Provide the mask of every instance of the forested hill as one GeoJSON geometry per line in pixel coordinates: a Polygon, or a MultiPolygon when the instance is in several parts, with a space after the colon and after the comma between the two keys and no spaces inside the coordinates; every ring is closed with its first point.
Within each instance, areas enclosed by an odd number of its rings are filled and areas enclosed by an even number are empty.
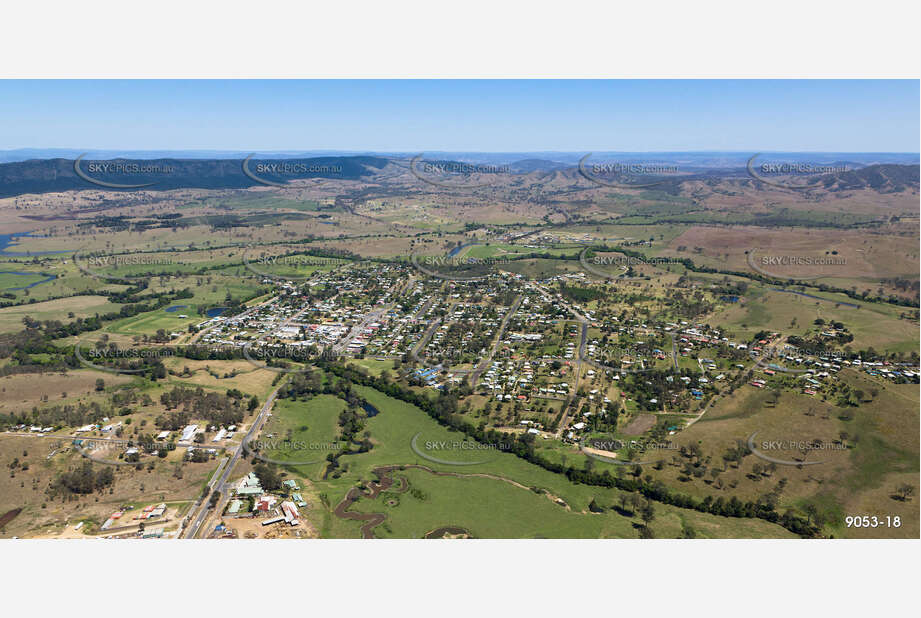
{"type": "MultiPolygon", "coordinates": [[[[140,185],[150,183],[149,190],[161,190],[188,188],[219,189],[245,188],[264,184],[244,173],[243,159],[155,159],[145,160],[129,159],[95,160],[84,157],[76,170],[74,159],[51,158],[0,164],[0,197],[9,197],[29,193],[40,193],[86,189],[118,189],[94,183],[80,176],[78,170],[93,180],[120,185],[140,185]]],[[[247,162],[247,169],[254,175],[271,183],[281,183],[300,178],[322,178],[356,180],[372,176],[388,164],[389,159],[367,156],[350,156],[295,159],[252,159],[247,162]]]]}

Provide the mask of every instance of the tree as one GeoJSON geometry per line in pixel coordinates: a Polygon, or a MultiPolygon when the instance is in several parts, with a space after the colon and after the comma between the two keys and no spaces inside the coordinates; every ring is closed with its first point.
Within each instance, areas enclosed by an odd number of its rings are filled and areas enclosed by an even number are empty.
{"type": "Polygon", "coordinates": [[[641,504],[641,499],[638,493],[634,493],[630,495],[630,499],[631,511],[635,513],[641,504]]]}
{"type": "Polygon", "coordinates": [[[914,492],[914,487],[909,484],[903,484],[898,486],[896,490],[896,494],[901,501],[906,501],[910,499],[914,492]]]}
{"type": "Polygon", "coordinates": [[[647,500],[640,508],[640,516],[644,523],[647,528],[649,523],[655,518],[655,510],[652,502],[647,500]]]}
{"type": "Polygon", "coordinates": [[[273,467],[262,463],[254,465],[253,471],[259,480],[262,488],[268,491],[278,490],[281,486],[281,477],[273,467]]]}
{"type": "Polygon", "coordinates": [[[818,514],[818,511],[815,505],[811,504],[807,504],[804,509],[807,515],[807,524],[811,523],[815,519],[818,514]]]}

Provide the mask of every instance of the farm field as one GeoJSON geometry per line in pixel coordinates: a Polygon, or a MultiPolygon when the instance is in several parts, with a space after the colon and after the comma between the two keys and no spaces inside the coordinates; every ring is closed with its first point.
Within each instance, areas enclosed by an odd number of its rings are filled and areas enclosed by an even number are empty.
{"type": "MultiPolygon", "coordinates": [[[[354,509],[363,513],[383,512],[387,518],[374,531],[381,538],[424,538],[426,534],[441,528],[461,528],[472,538],[633,538],[640,523],[639,517],[627,517],[616,512],[614,503],[607,504],[601,513],[579,512],[560,506],[546,496],[493,478],[436,476],[423,470],[408,469],[393,473],[408,480],[407,492],[385,491],[375,500],[360,500],[354,509]]],[[[706,538],[717,530],[724,538],[729,528],[733,536],[753,538],[778,534],[770,524],[749,520],[739,522],[713,521],[697,513],[687,514],[675,509],[657,515],[651,526],[657,536],[664,538],[679,538],[686,526],[691,526],[700,538],[706,538]]]]}
{"type": "Polygon", "coordinates": [[[22,319],[27,316],[37,320],[58,320],[65,322],[78,317],[86,318],[94,315],[117,311],[119,307],[102,296],[77,296],[68,298],[17,306],[0,308],[0,332],[13,332],[22,329],[22,319]],[[72,312],[73,318],[69,317],[72,312]]]}
{"type": "Polygon", "coordinates": [[[11,234],[0,262],[0,402],[0,441],[60,442],[61,449],[42,463],[29,449],[11,469],[18,481],[6,510],[25,509],[7,522],[4,534],[49,537],[74,536],[61,522],[83,517],[94,534],[110,507],[166,501],[191,522],[182,536],[212,536],[250,471],[267,481],[266,496],[303,502],[304,527],[258,528],[280,508],[245,495],[227,519],[255,513],[238,531],[262,538],[421,538],[427,536],[491,538],[903,538],[918,534],[919,317],[916,182],[902,164],[880,172],[890,184],[878,189],[874,172],[805,194],[759,184],[735,168],[687,173],[655,188],[603,186],[563,162],[521,162],[526,171],[464,191],[425,182],[400,158],[374,158],[354,179],[294,178],[282,186],[122,191],[89,189],[0,198],[0,221],[11,234]],[[856,529],[845,518],[866,515],[900,517],[898,528],[856,529]],[[73,449],[73,440],[87,439],[95,473],[81,480],[83,457],[73,449]],[[419,258],[455,259],[461,268],[425,272],[419,258]],[[207,473],[229,456],[236,464],[211,487],[207,473]],[[73,353],[75,344],[98,360],[96,367],[73,353]],[[470,277],[463,262],[490,264],[470,277]],[[299,491],[272,481],[297,480],[299,491]]]}
{"type": "MultiPolygon", "coordinates": [[[[177,478],[177,464],[158,462],[152,470],[137,471],[120,466],[108,466],[115,471],[113,485],[102,494],[81,496],[71,500],[53,499],[46,495],[46,490],[58,472],[81,466],[86,460],[71,449],[65,449],[48,458],[50,451],[58,441],[52,438],[5,436],[0,433],[0,458],[5,461],[19,460],[20,464],[11,473],[0,478],[0,512],[18,508],[22,509],[18,516],[0,530],[0,538],[21,537],[60,537],[80,521],[87,521],[86,533],[96,532],[109,515],[124,505],[132,503],[143,504],[167,501],[182,509],[182,503],[194,500],[214,470],[216,462],[196,464],[190,463],[179,464],[182,478],[177,478]]],[[[103,465],[94,463],[94,469],[99,470],[103,465]]]]}
{"type": "Polygon", "coordinates": [[[62,403],[73,404],[86,399],[98,399],[96,388],[97,380],[102,379],[106,387],[127,384],[133,380],[130,376],[105,373],[87,369],[80,369],[64,373],[48,373],[36,375],[8,375],[0,378],[0,413],[5,414],[27,411],[50,400],[58,404],[62,403]]]}
{"type": "MultiPolygon", "coordinates": [[[[374,468],[393,465],[421,465],[440,472],[485,475],[469,482],[445,477],[433,477],[423,470],[414,476],[444,502],[429,513],[426,503],[407,509],[411,522],[399,523],[392,534],[400,538],[418,538],[415,533],[433,522],[432,528],[420,531],[419,536],[439,525],[462,525],[455,521],[435,521],[447,509],[459,509],[459,516],[469,523],[495,514],[495,509],[486,508],[486,504],[464,507],[463,487],[482,485],[487,494],[512,493],[513,510],[509,516],[513,522],[518,518],[531,518],[535,507],[557,521],[569,520],[572,526],[583,517],[597,517],[593,514],[585,514],[592,499],[609,506],[615,505],[620,491],[574,484],[498,449],[488,449],[485,457],[468,445],[469,451],[455,444],[469,442],[463,436],[440,427],[419,409],[366,387],[357,387],[357,391],[381,413],[367,420],[366,426],[375,445],[368,453],[349,455],[340,478],[323,480],[320,476],[323,465],[287,467],[290,471],[304,479],[333,506],[339,503],[351,486],[374,479],[374,468]],[[446,442],[451,450],[435,452],[425,448],[425,443],[446,442]],[[557,505],[549,495],[559,497],[569,508],[557,505]],[[536,494],[531,488],[539,488],[545,495],[536,494]],[[463,508],[471,508],[471,512],[464,514],[463,508]],[[420,451],[431,458],[420,457],[420,451]]],[[[657,504],[663,518],[662,535],[680,536],[683,522],[702,532],[723,527],[726,518],[657,504]]],[[[595,531],[606,529],[611,536],[634,538],[637,532],[628,519],[614,511],[606,511],[595,531]]],[[[787,532],[774,525],[756,519],[725,523],[736,528],[739,536],[756,534],[787,536],[787,532]]],[[[358,535],[358,525],[328,517],[325,530],[321,525],[321,536],[358,535]]],[[[481,522],[478,527],[486,538],[512,536],[515,523],[481,522]]],[[[369,501],[369,511],[379,510],[379,501],[369,501]]],[[[535,536],[549,528],[530,528],[535,536]]],[[[401,494],[401,505],[411,499],[401,494]]],[[[358,501],[358,509],[364,510],[363,501],[358,501]]]]}

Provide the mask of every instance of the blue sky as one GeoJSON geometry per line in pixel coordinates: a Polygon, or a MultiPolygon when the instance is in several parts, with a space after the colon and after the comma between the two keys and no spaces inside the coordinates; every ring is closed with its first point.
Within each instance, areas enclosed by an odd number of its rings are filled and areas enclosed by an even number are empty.
{"type": "Polygon", "coordinates": [[[60,81],[0,81],[0,148],[158,149],[295,150],[331,149],[389,151],[686,151],[690,150],[879,152],[919,152],[919,85],[918,81],[846,80],[643,80],[576,81],[572,80],[240,81],[60,81]]]}

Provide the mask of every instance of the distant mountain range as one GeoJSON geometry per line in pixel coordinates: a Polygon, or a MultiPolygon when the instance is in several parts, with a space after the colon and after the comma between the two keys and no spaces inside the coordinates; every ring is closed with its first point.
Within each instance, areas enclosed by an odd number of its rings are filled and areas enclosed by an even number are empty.
{"type": "Polygon", "coordinates": [[[900,165],[884,164],[864,167],[859,169],[824,175],[821,178],[821,183],[826,190],[835,191],[853,190],[867,188],[886,193],[900,191],[906,188],[918,189],[921,166],[917,165],[900,165]]]}
{"type": "MultiPolygon", "coordinates": [[[[512,165],[532,161],[544,161],[548,164],[574,165],[589,153],[591,162],[650,163],[670,163],[691,168],[708,169],[720,169],[744,167],[754,152],[692,151],[682,152],[624,152],[614,151],[574,152],[552,151],[521,152],[401,151],[324,150],[320,149],[256,151],[210,150],[139,150],[105,149],[86,150],[63,148],[25,148],[0,151],[0,163],[25,161],[33,159],[75,159],[82,154],[95,159],[223,159],[240,160],[254,154],[261,159],[294,159],[361,156],[394,159],[409,159],[422,154],[426,160],[449,160],[462,162],[512,165]]],[[[921,162],[918,153],[852,153],[830,152],[765,152],[758,158],[775,162],[795,162],[827,165],[843,163],[853,166],[863,166],[877,164],[913,164],[921,162]]]]}
{"type": "MultiPolygon", "coordinates": [[[[411,157],[391,158],[367,155],[302,157],[298,158],[262,156],[247,158],[127,158],[105,159],[97,155],[86,155],[75,170],[75,159],[62,158],[38,159],[0,163],[0,198],[25,194],[99,188],[133,188],[149,184],[149,190],[166,190],[182,188],[218,189],[238,189],[264,185],[282,184],[293,179],[321,178],[388,182],[395,170],[398,176],[408,170],[411,157]]],[[[827,154],[808,161],[815,164],[832,165],[848,170],[812,178],[811,183],[830,191],[869,189],[887,193],[919,187],[919,164],[865,163],[872,155],[853,155],[827,154]]],[[[678,194],[683,183],[702,180],[740,182],[752,181],[745,167],[750,157],[733,157],[711,154],[672,153],[670,160],[661,155],[647,158],[642,162],[671,163],[682,173],[660,185],[656,189],[678,194]]],[[[504,163],[513,175],[537,174],[536,183],[543,174],[559,174],[576,182],[581,178],[577,163],[584,155],[573,161],[538,158],[526,158],[504,163]]],[[[805,162],[806,158],[792,159],[780,152],[759,157],[760,162],[805,162]]],[[[443,165],[472,162],[426,156],[423,162],[443,165]]],[[[636,155],[621,154],[618,163],[640,163],[636,155]]],[[[592,156],[590,165],[611,160],[592,156]]],[[[910,157],[915,155],[885,155],[893,158],[910,157]]]]}
{"type": "Polygon", "coordinates": [[[386,159],[377,157],[356,156],[352,157],[322,157],[280,160],[263,158],[254,158],[246,162],[249,176],[244,169],[244,159],[108,159],[83,158],[76,169],[74,159],[35,159],[11,163],[0,163],[0,197],[7,197],[28,193],[38,193],[98,188],[118,188],[110,185],[150,185],[149,190],[165,190],[181,188],[222,189],[246,188],[304,178],[359,179],[372,177],[390,162],[386,159]]]}

